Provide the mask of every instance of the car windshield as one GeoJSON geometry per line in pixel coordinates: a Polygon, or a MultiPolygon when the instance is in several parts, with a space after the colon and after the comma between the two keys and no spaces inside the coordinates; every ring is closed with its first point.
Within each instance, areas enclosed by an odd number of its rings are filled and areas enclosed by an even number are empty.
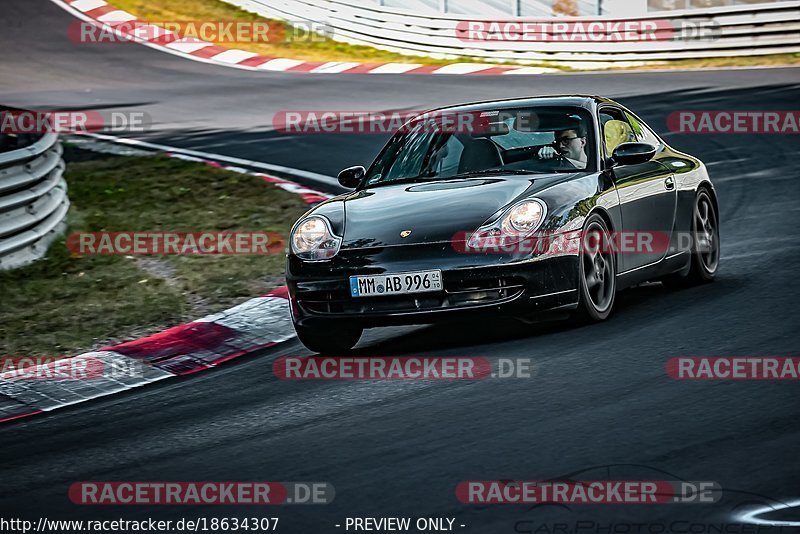
{"type": "Polygon", "coordinates": [[[366,187],[402,181],[425,181],[465,176],[504,174],[526,174],[593,171],[595,166],[595,145],[591,114],[583,108],[571,107],[533,107],[527,108],[455,112],[443,111],[418,117],[403,127],[389,142],[367,172],[366,187]]]}

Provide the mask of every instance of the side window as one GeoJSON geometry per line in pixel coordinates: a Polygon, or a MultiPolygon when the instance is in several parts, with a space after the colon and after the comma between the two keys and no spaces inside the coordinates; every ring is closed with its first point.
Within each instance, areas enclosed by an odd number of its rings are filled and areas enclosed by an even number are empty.
{"type": "Polygon", "coordinates": [[[401,157],[397,158],[386,172],[385,179],[388,180],[406,176],[410,177],[420,174],[420,170],[429,147],[430,139],[430,135],[417,135],[400,148],[401,157]]]}
{"type": "Polygon", "coordinates": [[[631,125],[638,142],[647,143],[659,148],[662,144],[658,137],[643,123],[639,121],[636,117],[626,112],[625,114],[628,120],[631,125]]]}
{"type": "Polygon", "coordinates": [[[600,118],[606,155],[608,158],[612,155],[615,148],[623,143],[635,141],[637,140],[635,133],[626,119],[621,110],[614,108],[604,108],[600,110],[600,118]]]}
{"type": "Polygon", "coordinates": [[[431,157],[432,161],[431,165],[431,169],[436,171],[437,176],[447,176],[457,174],[459,165],[464,148],[463,143],[454,136],[450,136],[446,143],[431,157]]]}

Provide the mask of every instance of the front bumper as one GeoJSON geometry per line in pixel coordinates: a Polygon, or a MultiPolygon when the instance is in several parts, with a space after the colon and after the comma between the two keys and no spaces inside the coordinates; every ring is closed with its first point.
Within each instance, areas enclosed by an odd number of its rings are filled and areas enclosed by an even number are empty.
{"type": "Polygon", "coordinates": [[[578,301],[578,257],[566,255],[530,258],[524,258],[495,254],[466,254],[454,252],[450,243],[429,244],[344,250],[330,261],[313,263],[304,262],[292,255],[288,257],[286,270],[293,320],[304,326],[341,321],[366,327],[411,324],[425,324],[448,320],[468,315],[483,314],[519,316],[537,312],[574,308],[578,301]],[[444,292],[376,297],[353,298],[350,294],[349,276],[441,269],[443,276],[444,292]]]}

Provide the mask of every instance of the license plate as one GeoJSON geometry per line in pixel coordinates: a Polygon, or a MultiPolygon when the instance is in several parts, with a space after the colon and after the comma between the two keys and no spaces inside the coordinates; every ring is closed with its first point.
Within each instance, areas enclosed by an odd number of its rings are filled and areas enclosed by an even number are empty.
{"type": "Polygon", "coordinates": [[[426,271],[370,276],[354,276],[350,277],[351,296],[356,297],[382,296],[443,291],[441,270],[432,271],[426,271]]]}

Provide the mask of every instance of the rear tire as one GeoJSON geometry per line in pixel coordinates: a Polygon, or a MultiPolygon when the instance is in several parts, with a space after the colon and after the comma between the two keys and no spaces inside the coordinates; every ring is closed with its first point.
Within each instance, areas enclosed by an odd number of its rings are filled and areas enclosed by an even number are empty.
{"type": "Polygon", "coordinates": [[[357,327],[336,325],[335,327],[327,326],[309,328],[296,324],[294,325],[298,338],[304,346],[313,352],[324,354],[339,355],[344,355],[350,352],[357,344],[363,333],[363,328],[357,327]]]}
{"type": "Polygon", "coordinates": [[[692,218],[692,243],[690,267],[688,273],[684,274],[679,273],[667,276],[662,281],[666,287],[677,289],[707,283],[714,280],[719,266],[720,254],[719,218],[711,197],[707,190],[701,188],[696,197],[692,218]]]}
{"type": "Polygon", "coordinates": [[[609,317],[612,312],[616,295],[616,259],[611,247],[607,245],[611,242],[608,226],[603,218],[596,214],[592,214],[585,223],[582,238],[582,244],[579,257],[579,304],[574,316],[575,320],[580,323],[603,321],[609,317]]]}

